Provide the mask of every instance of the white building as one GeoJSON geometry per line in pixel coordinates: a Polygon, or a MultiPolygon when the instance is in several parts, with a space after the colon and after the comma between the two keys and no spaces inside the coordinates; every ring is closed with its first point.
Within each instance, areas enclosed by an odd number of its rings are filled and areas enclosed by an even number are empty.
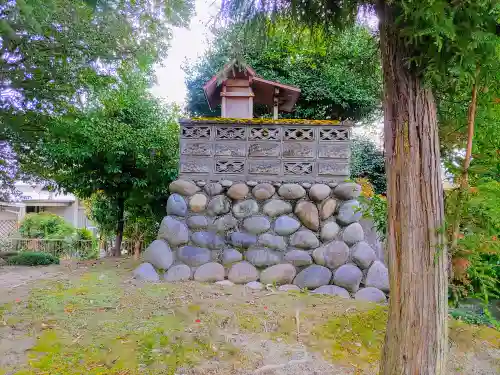
{"type": "Polygon", "coordinates": [[[41,185],[36,185],[22,182],[18,182],[14,185],[21,195],[16,202],[0,202],[0,238],[4,238],[13,234],[17,230],[18,224],[24,217],[28,213],[50,212],[62,217],[69,223],[78,228],[85,228],[94,229],[92,224],[86,216],[84,207],[79,199],[71,194],[60,194],[43,189],[41,185]]]}

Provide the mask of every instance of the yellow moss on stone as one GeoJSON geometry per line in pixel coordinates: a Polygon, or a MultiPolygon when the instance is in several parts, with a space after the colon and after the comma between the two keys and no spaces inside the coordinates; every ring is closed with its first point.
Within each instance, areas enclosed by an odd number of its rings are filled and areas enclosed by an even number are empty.
{"type": "Polygon", "coordinates": [[[337,120],[324,120],[302,119],[288,119],[284,118],[275,120],[276,119],[264,118],[254,118],[250,119],[234,118],[208,117],[195,117],[187,120],[195,122],[212,122],[221,123],[244,124],[289,124],[312,125],[342,125],[341,121],[337,120]]]}

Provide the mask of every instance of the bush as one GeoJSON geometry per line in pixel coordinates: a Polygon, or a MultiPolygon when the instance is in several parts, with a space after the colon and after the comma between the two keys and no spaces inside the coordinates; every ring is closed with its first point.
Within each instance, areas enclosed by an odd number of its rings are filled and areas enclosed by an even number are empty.
{"type": "Polygon", "coordinates": [[[382,194],[386,192],[386,179],[384,153],[378,148],[374,142],[366,138],[356,138],[352,140],[351,149],[351,159],[350,163],[351,177],[352,179],[363,178],[367,178],[374,188],[376,194],[382,194]]]}
{"type": "Polygon", "coordinates": [[[59,264],[59,258],[56,257],[50,254],[37,252],[22,252],[17,255],[7,258],[7,264],[12,265],[38,266],[43,265],[59,264]]]}
{"type": "Polygon", "coordinates": [[[61,217],[52,213],[35,213],[26,215],[20,226],[19,231],[22,236],[26,238],[53,239],[62,239],[75,233],[75,228],[61,217]]]}

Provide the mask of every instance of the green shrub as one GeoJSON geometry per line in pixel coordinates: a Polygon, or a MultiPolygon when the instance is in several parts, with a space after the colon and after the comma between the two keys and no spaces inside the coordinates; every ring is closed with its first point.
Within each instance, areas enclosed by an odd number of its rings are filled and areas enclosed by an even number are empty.
{"type": "Polygon", "coordinates": [[[26,215],[20,226],[19,231],[22,236],[26,238],[53,239],[62,239],[75,233],[75,228],[61,217],[52,213],[45,212],[47,213],[35,213],[26,215]]]}
{"type": "Polygon", "coordinates": [[[55,264],[59,264],[59,259],[51,254],[36,252],[23,252],[11,257],[6,260],[9,265],[16,265],[35,266],[55,264]]]}
{"type": "Polygon", "coordinates": [[[385,161],[383,151],[379,149],[374,142],[367,138],[358,137],[360,138],[354,138],[351,145],[351,154],[350,165],[351,177],[352,179],[361,178],[367,178],[374,187],[375,193],[382,194],[386,192],[386,186],[385,161]]]}

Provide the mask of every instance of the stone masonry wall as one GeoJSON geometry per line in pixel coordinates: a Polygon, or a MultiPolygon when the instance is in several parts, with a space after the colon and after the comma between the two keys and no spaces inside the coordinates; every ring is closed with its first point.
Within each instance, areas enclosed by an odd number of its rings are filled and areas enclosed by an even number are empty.
{"type": "Polygon", "coordinates": [[[251,181],[235,183],[227,180],[209,183],[178,180],[169,185],[171,194],[167,203],[167,214],[161,224],[157,239],[144,252],[144,263],[133,272],[136,278],[153,281],[160,281],[159,271],[164,272],[161,278],[170,282],[192,279],[200,281],[244,284],[252,288],[262,288],[267,284],[279,285],[281,290],[308,288],[315,292],[377,302],[385,302],[389,287],[387,269],[370,245],[364,241],[364,230],[358,222],[362,215],[357,197],[361,194],[359,185],[351,182],[322,184],[300,183],[259,183],[251,181]]]}

